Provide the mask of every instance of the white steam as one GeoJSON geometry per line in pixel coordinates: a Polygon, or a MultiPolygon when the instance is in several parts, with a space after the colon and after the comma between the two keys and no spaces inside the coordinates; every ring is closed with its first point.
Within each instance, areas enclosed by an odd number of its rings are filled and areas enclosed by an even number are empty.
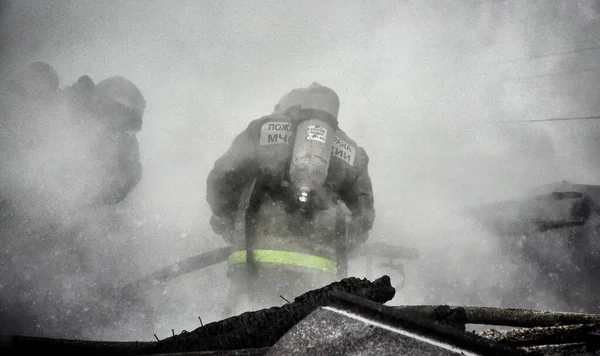
{"type": "MultiPolygon", "coordinates": [[[[407,284],[393,302],[501,305],[498,289],[511,289],[519,272],[499,251],[496,239],[481,231],[461,212],[464,207],[519,196],[536,185],[566,179],[584,183],[597,183],[600,165],[594,158],[598,124],[593,121],[495,125],[495,121],[600,115],[598,76],[598,50],[574,51],[600,46],[599,5],[594,0],[498,1],[391,1],[371,3],[363,1],[216,1],[116,1],[77,1],[15,1],[2,6],[2,75],[6,78],[37,59],[55,66],[64,88],[86,73],[96,82],[117,74],[134,82],[142,91],[148,103],[139,140],[144,170],[142,181],[121,205],[101,211],[88,212],[77,221],[82,243],[88,250],[84,256],[95,268],[83,274],[118,285],[194,255],[224,245],[207,224],[211,213],[205,199],[205,179],[214,162],[249,121],[271,112],[278,99],[289,90],[317,81],[336,90],[341,99],[340,126],[368,152],[378,214],[370,239],[420,248],[421,259],[406,263],[407,284]]],[[[147,319],[132,317],[109,329],[80,332],[79,336],[99,339],[152,340],[154,332],[161,338],[199,326],[198,315],[205,323],[220,319],[227,288],[225,266],[221,265],[192,273],[145,294],[147,319]]],[[[76,275],[63,279],[73,287],[51,287],[60,300],[103,300],[86,289],[76,275]]],[[[30,280],[39,291],[47,288],[46,273],[30,280]]],[[[552,295],[538,302],[540,308],[554,307],[552,295]]],[[[22,259],[3,272],[18,274],[22,259]]],[[[365,273],[360,261],[351,269],[357,276],[365,273]]],[[[394,272],[376,268],[375,273],[390,273],[394,283],[394,272]]],[[[23,199],[24,206],[35,206],[35,201],[23,199]]]]}

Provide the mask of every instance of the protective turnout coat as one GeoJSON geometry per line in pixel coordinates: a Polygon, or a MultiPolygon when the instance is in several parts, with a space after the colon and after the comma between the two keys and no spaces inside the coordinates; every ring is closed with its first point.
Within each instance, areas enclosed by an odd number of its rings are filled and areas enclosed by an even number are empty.
{"type": "Polygon", "coordinates": [[[343,202],[351,213],[353,230],[352,239],[345,242],[351,246],[364,242],[373,224],[374,214],[372,185],[368,172],[368,157],[364,149],[360,147],[341,130],[336,131],[326,182],[309,215],[298,210],[289,188],[288,172],[293,148],[294,135],[298,120],[282,114],[272,114],[251,122],[245,131],[238,135],[227,152],[217,160],[207,179],[207,198],[214,216],[231,224],[231,229],[221,229],[212,224],[216,232],[222,235],[237,249],[229,258],[230,273],[252,261],[263,271],[270,268],[277,270],[278,285],[282,282],[281,272],[292,271],[318,276],[328,275],[330,281],[336,274],[336,240],[341,234],[339,201],[343,202]],[[252,251],[250,261],[246,261],[246,253],[252,251]]]}

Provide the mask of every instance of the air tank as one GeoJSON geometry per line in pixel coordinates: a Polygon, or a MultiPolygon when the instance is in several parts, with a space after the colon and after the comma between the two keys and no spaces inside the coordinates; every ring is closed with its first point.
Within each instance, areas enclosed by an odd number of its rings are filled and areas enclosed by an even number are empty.
{"type": "Polygon", "coordinates": [[[311,193],[323,186],[327,177],[334,137],[337,130],[337,117],[339,109],[339,99],[337,95],[332,89],[313,83],[305,93],[301,106],[301,118],[296,131],[289,172],[291,186],[300,204],[308,204],[311,193]]]}

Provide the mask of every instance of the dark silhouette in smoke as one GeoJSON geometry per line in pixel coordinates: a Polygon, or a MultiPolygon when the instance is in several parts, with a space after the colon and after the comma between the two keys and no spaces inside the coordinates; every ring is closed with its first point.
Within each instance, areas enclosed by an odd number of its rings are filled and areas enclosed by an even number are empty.
{"type": "Polygon", "coordinates": [[[2,239],[0,254],[3,266],[0,276],[0,333],[71,337],[82,336],[82,329],[101,327],[119,320],[119,300],[114,288],[119,276],[114,267],[127,261],[121,248],[124,242],[116,241],[113,235],[120,219],[119,213],[113,206],[123,201],[140,181],[142,172],[136,134],[140,131],[145,100],[135,85],[121,77],[109,78],[94,86],[90,78],[84,78],[63,92],[58,89],[58,77],[55,70],[47,63],[35,62],[2,88],[2,136],[0,142],[2,149],[2,184],[0,191],[2,206],[0,226],[2,239]]]}

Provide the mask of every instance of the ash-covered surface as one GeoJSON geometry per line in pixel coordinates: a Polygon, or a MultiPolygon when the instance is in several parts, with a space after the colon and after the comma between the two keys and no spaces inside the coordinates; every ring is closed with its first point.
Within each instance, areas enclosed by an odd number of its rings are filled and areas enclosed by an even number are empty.
{"type": "Polygon", "coordinates": [[[438,343],[433,340],[422,340],[406,334],[397,329],[390,328],[378,323],[374,323],[349,316],[335,309],[319,308],[295,326],[272,347],[266,356],[287,355],[329,355],[333,356],[342,355],[356,356],[379,355],[453,355],[462,350],[452,345],[438,343]]]}

